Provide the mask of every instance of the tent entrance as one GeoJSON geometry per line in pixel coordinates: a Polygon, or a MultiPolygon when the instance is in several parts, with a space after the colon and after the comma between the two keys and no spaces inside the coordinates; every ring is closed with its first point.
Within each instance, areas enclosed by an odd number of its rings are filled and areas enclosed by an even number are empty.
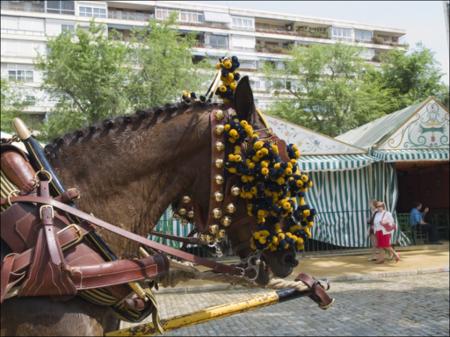
{"type": "Polygon", "coordinates": [[[449,165],[448,161],[443,161],[439,162],[433,161],[421,161],[419,162],[396,162],[395,167],[397,172],[398,186],[398,193],[397,212],[400,219],[404,218],[408,222],[410,211],[416,201],[422,203],[424,207],[429,207],[430,210],[424,221],[438,225],[440,239],[444,239],[448,240],[449,236],[449,165]]]}

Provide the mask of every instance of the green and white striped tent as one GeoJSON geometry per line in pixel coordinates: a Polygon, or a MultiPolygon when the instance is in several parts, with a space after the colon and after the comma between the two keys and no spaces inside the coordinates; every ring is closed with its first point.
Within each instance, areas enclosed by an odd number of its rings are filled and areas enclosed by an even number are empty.
{"type": "MultiPolygon", "coordinates": [[[[290,143],[294,143],[300,148],[301,156],[299,160],[300,168],[309,174],[315,185],[306,193],[306,200],[317,210],[316,223],[312,231],[312,239],[344,247],[370,247],[367,221],[370,216],[370,203],[372,199],[383,200],[389,210],[395,210],[395,205],[397,198],[397,183],[394,169],[377,158],[367,154],[367,150],[343,142],[294,124],[271,117],[267,117],[269,124],[279,136],[290,143]]],[[[409,243],[407,237],[398,231],[393,236],[393,241],[404,245],[409,243]]]]}
{"type": "MultiPolygon", "coordinates": [[[[395,162],[441,162],[449,160],[449,113],[434,97],[430,97],[424,101],[410,106],[382,117],[336,137],[337,140],[343,141],[363,149],[379,162],[372,166],[378,181],[374,186],[376,189],[374,195],[385,195],[390,198],[387,205],[390,210],[394,210],[397,202],[398,190],[395,162]],[[384,188],[388,188],[391,192],[387,193],[382,192],[384,188]]],[[[407,243],[405,238],[401,237],[400,243],[407,243]]]]}

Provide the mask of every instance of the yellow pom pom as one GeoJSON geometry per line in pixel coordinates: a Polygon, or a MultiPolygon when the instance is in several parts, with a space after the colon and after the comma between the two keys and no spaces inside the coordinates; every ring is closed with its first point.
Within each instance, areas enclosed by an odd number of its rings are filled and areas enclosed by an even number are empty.
{"type": "Polygon", "coordinates": [[[247,163],[247,167],[250,169],[253,169],[255,167],[255,163],[251,162],[249,163],[247,163]]]}
{"type": "Polygon", "coordinates": [[[237,154],[241,154],[241,147],[237,145],[234,147],[234,153],[237,154]]]}
{"type": "Polygon", "coordinates": [[[281,232],[277,234],[279,235],[278,236],[279,240],[284,240],[285,238],[285,234],[281,232]]]}
{"type": "Polygon", "coordinates": [[[215,67],[216,69],[220,69],[221,67],[221,63],[219,62],[220,63],[216,63],[215,67]]]}
{"type": "Polygon", "coordinates": [[[274,154],[278,155],[279,154],[279,150],[277,144],[273,144],[272,143],[271,148],[274,154]]]}
{"type": "Polygon", "coordinates": [[[236,139],[232,137],[229,137],[228,139],[228,143],[229,142],[233,144],[236,143],[236,139]]]}
{"type": "Polygon", "coordinates": [[[226,59],[222,62],[223,66],[227,69],[230,69],[232,67],[232,63],[230,59],[226,59]]]}
{"type": "Polygon", "coordinates": [[[237,173],[237,169],[235,167],[231,167],[227,169],[229,173],[236,174],[237,173]]]}
{"type": "Polygon", "coordinates": [[[255,155],[255,156],[252,157],[252,161],[255,162],[259,162],[260,158],[259,157],[255,155]]]}
{"type": "Polygon", "coordinates": [[[261,174],[265,176],[267,176],[269,173],[269,169],[265,167],[264,166],[261,170],[261,174]]]}
{"type": "Polygon", "coordinates": [[[311,221],[307,223],[307,225],[309,228],[313,227],[314,223],[315,222],[311,221]]]}
{"type": "Polygon", "coordinates": [[[227,123],[227,124],[224,125],[224,129],[225,131],[229,131],[231,127],[231,125],[227,123]]]}
{"type": "Polygon", "coordinates": [[[288,167],[287,169],[286,167],[285,174],[289,176],[292,175],[292,169],[288,167]]]}
{"type": "Polygon", "coordinates": [[[230,71],[227,75],[227,79],[230,81],[233,81],[234,79],[234,74],[231,72],[230,71]]]}
{"type": "Polygon", "coordinates": [[[301,175],[301,179],[303,182],[307,182],[309,179],[307,175],[301,175]]]}
{"type": "Polygon", "coordinates": [[[220,85],[219,87],[219,91],[223,93],[224,93],[228,90],[227,89],[225,85],[220,85]]]}
{"type": "Polygon", "coordinates": [[[264,142],[262,141],[259,141],[255,142],[253,147],[256,151],[262,148],[264,144],[264,142]]]}
{"type": "Polygon", "coordinates": [[[299,199],[299,205],[303,206],[304,205],[306,204],[305,200],[303,197],[299,199]]]}
{"type": "Polygon", "coordinates": [[[241,120],[240,123],[241,126],[245,128],[245,127],[249,125],[247,121],[245,120],[241,120]]]}
{"type": "Polygon", "coordinates": [[[303,215],[304,217],[308,217],[310,214],[310,210],[308,209],[304,210],[303,211],[303,215]]]}
{"type": "Polygon", "coordinates": [[[313,187],[313,183],[314,182],[310,181],[309,180],[308,187],[313,187]]]}
{"type": "Polygon", "coordinates": [[[281,163],[275,163],[274,166],[275,169],[279,169],[281,167],[281,163]]]}
{"type": "Polygon", "coordinates": [[[285,183],[285,179],[282,177],[278,177],[280,178],[276,179],[276,182],[280,185],[284,185],[285,183]]]}
{"type": "Polygon", "coordinates": [[[232,128],[229,132],[229,135],[234,138],[236,139],[239,138],[239,134],[237,130],[233,129],[232,128]]]}
{"type": "Polygon", "coordinates": [[[282,204],[283,209],[288,210],[291,208],[291,204],[287,201],[284,201],[282,204]]]}
{"type": "Polygon", "coordinates": [[[300,180],[300,179],[296,181],[297,188],[298,186],[299,188],[303,186],[303,184],[304,184],[302,180],[300,180]]]}
{"type": "Polygon", "coordinates": [[[269,166],[269,161],[265,160],[264,160],[262,161],[261,162],[261,167],[268,168],[269,166]]]}
{"type": "Polygon", "coordinates": [[[279,240],[277,236],[273,236],[272,240],[272,244],[276,246],[278,246],[279,242],[279,240]]]}

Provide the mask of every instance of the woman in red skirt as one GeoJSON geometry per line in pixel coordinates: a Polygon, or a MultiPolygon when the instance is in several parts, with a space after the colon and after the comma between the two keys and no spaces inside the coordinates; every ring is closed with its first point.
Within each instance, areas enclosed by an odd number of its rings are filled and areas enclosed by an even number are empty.
{"type": "Polygon", "coordinates": [[[387,251],[390,255],[394,257],[396,262],[400,261],[400,256],[393,248],[390,243],[391,239],[391,234],[396,228],[395,222],[391,213],[385,210],[385,204],[381,201],[377,201],[375,204],[376,209],[376,213],[373,220],[374,224],[374,229],[377,240],[377,247],[379,250],[379,255],[376,263],[384,263],[385,259],[385,252],[387,251]]]}

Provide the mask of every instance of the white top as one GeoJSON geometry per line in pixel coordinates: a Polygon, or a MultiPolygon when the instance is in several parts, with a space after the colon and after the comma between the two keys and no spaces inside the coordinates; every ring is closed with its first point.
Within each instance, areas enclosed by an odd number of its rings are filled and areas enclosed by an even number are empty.
{"type": "Polygon", "coordinates": [[[392,215],[390,212],[386,211],[381,211],[383,212],[378,212],[375,214],[374,221],[374,232],[376,232],[381,230],[382,231],[384,235],[391,233],[385,229],[381,224],[381,220],[384,223],[388,223],[392,225],[394,224],[394,220],[392,215]]]}

